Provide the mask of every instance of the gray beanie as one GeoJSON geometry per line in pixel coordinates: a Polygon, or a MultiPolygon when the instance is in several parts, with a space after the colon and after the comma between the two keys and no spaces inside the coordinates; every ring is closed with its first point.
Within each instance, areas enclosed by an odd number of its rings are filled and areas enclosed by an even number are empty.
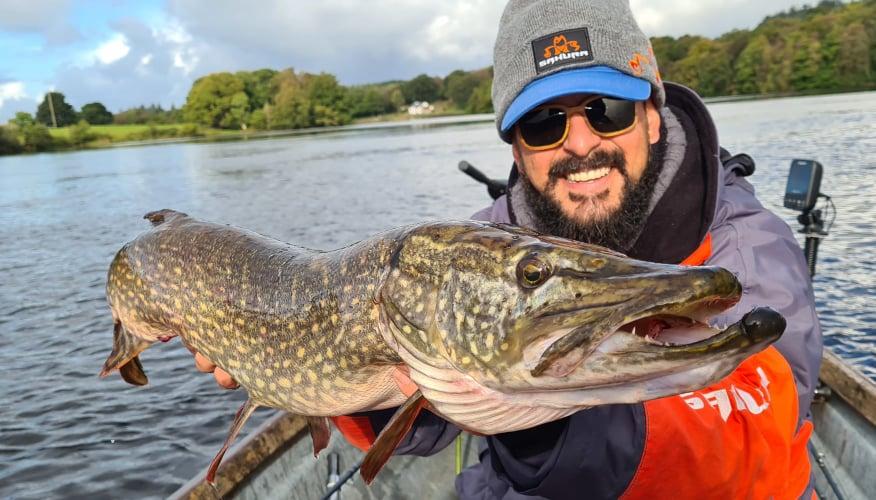
{"type": "Polygon", "coordinates": [[[644,100],[650,97],[658,108],[664,106],[665,94],[655,57],[648,38],[637,25],[627,0],[510,0],[502,16],[494,50],[494,76],[492,92],[497,128],[502,139],[509,143],[514,124],[527,112],[541,104],[566,95],[582,93],[598,94],[633,100],[644,100]]]}

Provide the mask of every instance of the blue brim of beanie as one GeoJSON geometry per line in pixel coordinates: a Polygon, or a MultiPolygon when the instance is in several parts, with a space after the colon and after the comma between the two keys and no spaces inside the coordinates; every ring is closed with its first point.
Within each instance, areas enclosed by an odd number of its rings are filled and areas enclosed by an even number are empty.
{"type": "Polygon", "coordinates": [[[646,80],[634,77],[607,66],[592,66],[588,67],[559,71],[529,83],[513,101],[506,112],[501,125],[501,133],[505,135],[523,115],[540,105],[561,97],[574,94],[598,94],[623,99],[641,101],[648,99],[651,93],[651,84],[646,80]]]}

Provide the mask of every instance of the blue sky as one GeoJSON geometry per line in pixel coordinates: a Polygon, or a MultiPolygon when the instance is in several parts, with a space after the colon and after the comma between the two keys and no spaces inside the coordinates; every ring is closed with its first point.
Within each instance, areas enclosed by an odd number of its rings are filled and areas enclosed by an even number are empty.
{"type": "MultiPolygon", "coordinates": [[[[423,72],[442,76],[457,68],[473,69],[490,65],[493,41],[504,0],[318,0],[259,0],[246,2],[225,0],[0,0],[0,124],[19,111],[35,112],[37,102],[47,90],[60,90],[77,109],[88,102],[101,101],[113,112],[141,104],[182,105],[193,79],[211,72],[293,67],[297,70],[334,73],[345,85],[408,78],[423,72]],[[414,38],[418,44],[398,44],[399,40],[414,38]]],[[[686,33],[715,36],[734,28],[753,28],[763,17],[802,3],[794,0],[630,0],[640,26],[650,35],[681,35],[686,33]]]]}

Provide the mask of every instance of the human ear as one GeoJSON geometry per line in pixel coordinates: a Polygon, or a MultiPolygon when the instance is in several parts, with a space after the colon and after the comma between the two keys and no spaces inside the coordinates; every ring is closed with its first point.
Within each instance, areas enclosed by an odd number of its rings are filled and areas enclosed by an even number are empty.
{"type": "Polygon", "coordinates": [[[649,141],[651,145],[656,144],[661,138],[660,130],[661,126],[661,117],[656,107],[650,99],[644,103],[646,122],[648,129],[649,141]]]}

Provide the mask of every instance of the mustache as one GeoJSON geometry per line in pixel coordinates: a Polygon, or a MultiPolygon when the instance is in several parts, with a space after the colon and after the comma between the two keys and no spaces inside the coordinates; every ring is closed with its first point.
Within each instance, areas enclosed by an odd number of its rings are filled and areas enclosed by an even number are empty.
{"type": "Polygon", "coordinates": [[[593,170],[605,167],[616,167],[621,174],[628,179],[626,159],[624,155],[621,151],[615,150],[608,151],[602,150],[598,150],[585,157],[571,157],[562,159],[552,164],[548,173],[550,183],[554,183],[572,173],[582,171],[593,170]]]}

